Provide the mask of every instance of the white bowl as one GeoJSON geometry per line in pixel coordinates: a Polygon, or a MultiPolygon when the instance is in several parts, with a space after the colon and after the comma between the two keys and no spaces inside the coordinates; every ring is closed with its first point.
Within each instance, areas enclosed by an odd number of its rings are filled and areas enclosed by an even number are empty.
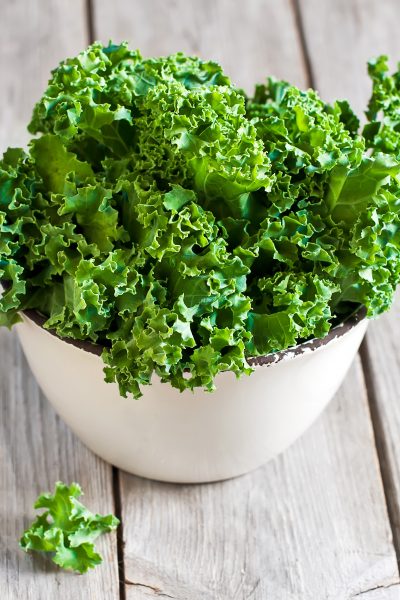
{"type": "Polygon", "coordinates": [[[217,390],[211,394],[201,390],[180,392],[154,377],[151,385],[143,388],[144,396],[138,400],[120,397],[117,385],[103,382],[102,359],[87,345],[63,340],[39,326],[41,318],[30,310],[17,327],[20,340],[31,368],[41,388],[62,418],[89,448],[108,462],[137,475],[159,480],[177,482],[202,482],[219,480],[236,476],[256,468],[288,447],[310,426],[338,389],[359,347],[367,326],[363,313],[359,312],[343,325],[333,328],[326,338],[304,343],[289,351],[259,358],[254,374],[237,379],[231,372],[220,373],[216,379],[217,390]]]}

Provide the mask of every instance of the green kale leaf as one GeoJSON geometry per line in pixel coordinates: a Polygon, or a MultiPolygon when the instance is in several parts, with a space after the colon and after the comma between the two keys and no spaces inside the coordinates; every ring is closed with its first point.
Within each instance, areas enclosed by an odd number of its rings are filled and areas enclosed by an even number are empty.
{"type": "Polygon", "coordinates": [[[20,541],[21,548],[25,551],[35,551],[52,553],[52,561],[62,568],[83,573],[101,563],[103,558],[94,550],[94,542],[101,534],[115,530],[119,524],[119,520],[113,515],[102,516],[93,514],[82,504],[77,499],[82,493],[80,486],[74,482],[69,486],[57,481],[54,494],[47,493],[40,495],[35,503],[34,508],[46,510],[35,519],[30,528],[26,530],[20,541]]]}

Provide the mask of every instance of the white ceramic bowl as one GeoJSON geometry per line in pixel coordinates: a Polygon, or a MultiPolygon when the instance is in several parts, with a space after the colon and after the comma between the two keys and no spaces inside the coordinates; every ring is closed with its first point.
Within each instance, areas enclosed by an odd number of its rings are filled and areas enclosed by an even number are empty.
{"type": "Polygon", "coordinates": [[[89,345],[67,342],[40,327],[41,317],[30,310],[17,327],[20,340],[31,368],[45,394],[63,419],[86,445],[105,460],[129,472],[152,479],[176,482],[202,482],[219,480],[236,476],[254,469],[285,449],[309,427],[338,389],[361,342],[367,326],[363,313],[359,312],[343,325],[332,329],[326,338],[304,343],[289,351],[259,358],[254,374],[237,379],[228,371],[217,376],[215,393],[200,391],[182,393],[154,377],[152,385],[143,388],[144,396],[138,400],[120,397],[117,385],[103,382],[102,359],[89,345]]]}

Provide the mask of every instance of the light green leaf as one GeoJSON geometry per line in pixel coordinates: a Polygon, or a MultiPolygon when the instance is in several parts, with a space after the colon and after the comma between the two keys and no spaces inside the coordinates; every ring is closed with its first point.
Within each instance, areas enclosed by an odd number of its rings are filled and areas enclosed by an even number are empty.
{"type": "Polygon", "coordinates": [[[76,499],[82,494],[80,486],[73,482],[69,487],[61,482],[56,482],[54,494],[49,493],[43,494],[36,501],[34,507],[48,509],[43,514],[39,515],[30,528],[26,530],[20,541],[20,547],[26,551],[52,552],[52,560],[62,568],[74,570],[83,573],[101,563],[103,558],[95,552],[93,543],[97,537],[103,533],[114,530],[119,524],[118,519],[112,515],[102,516],[93,514],[76,499]]]}

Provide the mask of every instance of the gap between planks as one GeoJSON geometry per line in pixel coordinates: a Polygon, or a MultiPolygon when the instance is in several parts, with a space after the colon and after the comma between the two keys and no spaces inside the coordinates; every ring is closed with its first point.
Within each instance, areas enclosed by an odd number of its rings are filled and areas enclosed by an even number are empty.
{"type": "Polygon", "coordinates": [[[94,21],[94,11],[93,0],[85,0],[86,2],[85,6],[86,10],[86,24],[87,32],[88,44],[92,44],[95,41],[96,37],[94,21]]]}
{"type": "Polygon", "coordinates": [[[299,0],[290,0],[291,5],[294,17],[295,23],[299,38],[299,43],[301,50],[302,54],[302,58],[304,66],[304,70],[306,75],[307,85],[312,88],[315,88],[315,79],[312,62],[307,42],[303,20],[302,15],[301,8],[299,4],[299,0]]]}
{"type": "Polygon", "coordinates": [[[119,469],[112,465],[112,487],[114,503],[114,513],[121,523],[117,529],[117,558],[118,564],[119,586],[119,592],[120,600],[126,600],[126,581],[125,574],[124,551],[124,533],[122,515],[122,502],[121,498],[120,475],[119,469]]]}
{"type": "Polygon", "coordinates": [[[396,500],[394,477],[391,468],[388,453],[386,437],[378,402],[376,388],[372,372],[372,363],[368,345],[368,339],[364,338],[359,352],[365,381],[368,403],[379,464],[388,516],[393,538],[393,544],[396,554],[398,564],[400,565],[400,533],[396,524],[400,522],[400,508],[396,500]]]}

